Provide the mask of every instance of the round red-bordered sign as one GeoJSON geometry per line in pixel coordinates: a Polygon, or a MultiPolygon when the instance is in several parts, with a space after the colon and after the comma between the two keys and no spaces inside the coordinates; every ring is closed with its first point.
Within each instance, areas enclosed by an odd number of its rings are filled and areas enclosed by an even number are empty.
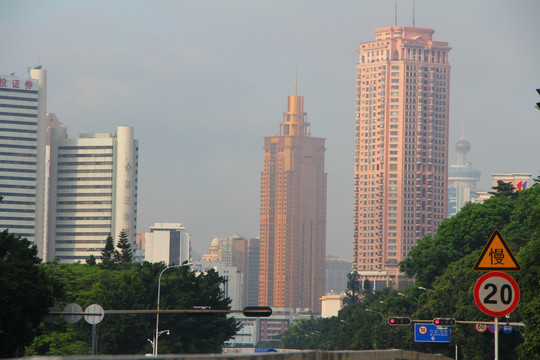
{"type": "Polygon", "coordinates": [[[474,294],[475,301],[480,310],[486,314],[494,317],[498,317],[506,315],[512,312],[517,306],[519,302],[520,294],[519,286],[513,278],[506,273],[494,271],[485,274],[479,278],[475,285],[474,294]]]}
{"type": "Polygon", "coordinates": [[[486,331],[487,329],[487,325],[485,324],[475,324],[475,330],[480,333],[482,333],[486,331]]]}

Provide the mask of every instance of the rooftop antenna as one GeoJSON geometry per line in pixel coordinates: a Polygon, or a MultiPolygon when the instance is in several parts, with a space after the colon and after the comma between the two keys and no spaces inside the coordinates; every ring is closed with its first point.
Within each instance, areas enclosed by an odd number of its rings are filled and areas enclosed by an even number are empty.
{"type": "Polygon", "coordinates": [[[394,9],[394,27],[397,26],[397,0],[395,0],[394,9]]]}
{"type": "Polygon", "coordinates": [[[297,96],[297,70],[295,67],[295,75],[294,90],[294,96],[297,96]]]}
{"type": "Polygon", "coordinates": [[[415,0],[413,0],[412,15],[412,26],[414,29],[415,25],[415,0]]]}

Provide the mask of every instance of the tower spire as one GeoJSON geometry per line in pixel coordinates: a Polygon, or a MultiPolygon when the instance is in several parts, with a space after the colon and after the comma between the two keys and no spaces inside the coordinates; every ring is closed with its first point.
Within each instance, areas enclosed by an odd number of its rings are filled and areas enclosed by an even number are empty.
{"type": "Polygon", "coordinates": [[[297,70],[295,67],[295,73],[294,88],[294,96],[297,96],[297,70]]]}
{"type": "Polygon", "coordinates": [[[415,0],[413,0],[412,15],[412,26],[414,29],[415,25],[415,0]]]}
{"type": "Polygon", "coordinates": [[[395,0],[394,3],[394,25],[392,26],[397,26],[397,0],[395,0]]]}

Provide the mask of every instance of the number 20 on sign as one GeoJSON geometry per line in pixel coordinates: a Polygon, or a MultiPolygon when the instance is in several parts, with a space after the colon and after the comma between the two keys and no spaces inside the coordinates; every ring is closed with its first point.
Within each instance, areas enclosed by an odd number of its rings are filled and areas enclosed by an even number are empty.
{"type": "Polygon", "coordinates": [[[502,272],[493,271],[485,274],[479,278],[475,285],[474,292],[475,301],[480,310],[486,314],[495,317],[499,317],[504,316],[512,312],[517,306],[519,302],[520,294],[519,288],[515,280],[507,274],[502,272]]]}

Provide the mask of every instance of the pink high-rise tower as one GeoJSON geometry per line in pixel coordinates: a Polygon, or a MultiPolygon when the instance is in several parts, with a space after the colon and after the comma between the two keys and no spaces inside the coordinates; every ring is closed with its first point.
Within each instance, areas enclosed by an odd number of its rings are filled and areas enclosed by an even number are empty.
{"type": "Polygon", "coordinates": [[[361,44],[356,69],[356,105],[354,187],[354,249],[353,269],[374,283],[375,290],[399,282],[399,264],[420,238],[434,234],[439,224],[447,217],[447,192],[450,66],[447,58],[450,48],[446,42],[433,41],[432,36],[435,30],[411,27],[394,26],[374,30],[375,40],[361,44]]]}

